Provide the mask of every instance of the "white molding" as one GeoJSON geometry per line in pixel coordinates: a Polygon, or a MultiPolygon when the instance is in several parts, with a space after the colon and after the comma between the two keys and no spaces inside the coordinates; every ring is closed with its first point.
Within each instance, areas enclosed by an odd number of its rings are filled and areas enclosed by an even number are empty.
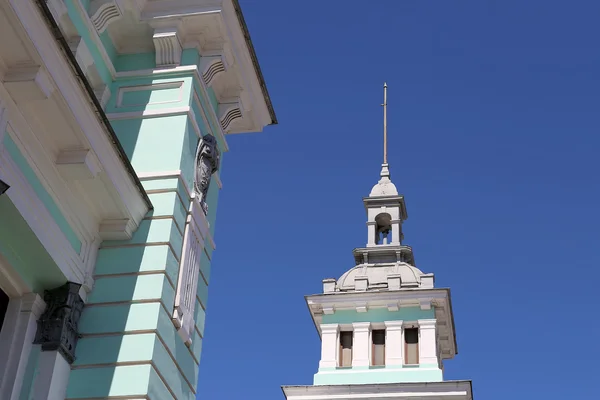
{"type": "Polygon", "coordinates": [[[68,180],[81,180],[94,179],[102,170],[102,168],[94,154],[88,149],[84,149],[80,150],[64,150],[59,153],[56,159],[56,164],[58,169],[63,177],[68,180]]]}
{"type": "MultiPolygon", "coordinates": [[[[364,384],[356,385],[352,384],[336,385],[292,386],[286,386],[282,388],[287,400],[336,400],[405,399],[418,399],[427,398],[433,400],[472,400],[471,381],[444,381],[442,382],[408,382],[384,384],[364,384]]],[[[344,371],[348,373],[378,373],[378,369],[367,371],[344,371]]]]}
{"type": "Polygon", "coordinates": [[[149,85],[127,86],[121,86],[118,90],[115,108],[122,108],[142,106],[161,104],[176,103],[183,101],[183,88],[184,80],[179,81],[160,83],[154,83],[149,85]],[[124,94],[132,92],[173,89],[177,88],[180,89],[176,100],[172,100],[160,102],[149,102],[141,104],[131,104],[123,105],[123,98],[124,94]]]}
{"type": "Polygon", "coordinates": [[[225,103],[219,103],[218,110],[219,117],[219,121],[224,132],[228,132],[231,131],[232,123],[238,119],[243,119],[243,115],[241,106],[238,100],[233,102],[225,103]]]}
{"type": "Polygon", "coordinates": [[[107,29],[109,25],[122,17],[123,13],[122,6],[119,1],[111,0],[91,0],[89,8],[89,18],[98,34],[102,34],[107,29]]]}
{"type": "Polygon", "coordinates": [[[11,95],[17,104],[23,104],[28,102],[48,99],[52,94],[55,88],[45,70],[40,66],[26,66],[28,67],[19,66],[8,70],[4,75],[4,85],[11,95]]]}
{"type": "Polygon", "coordinates": [[[195,328],[194,311],[196,304],[196,297],[198,282],[200,278],[200,266],[201,256],[204,250],[204,246],[206,234],[208,227],[206,221],[197,216],[203,216],[200,203],[194,199],[190,204],[188,216],[184,234],[182,256],[179,264],[179,274],[174,304],[174,309],[172,319],[177,329],[179,334],[186,345],[191,345],[195,328]],[[201,232],[204,228],[205,232],[201,232]]]}
{"type": "Polygon", "coordinates": [[[166,108],[164,109],[150,110],[136,111],[132,112],[110,113],[106,114],[109,119],[113,120],[136,119],[153,117],[166,116],[189,114],[191,111],[191,107],[187,106],[183,106],[181,107],[166,108]]]}
{"type": "Polygon", "coordinates": [[[181,65],[182,47],[178,34],[178,29],[175,27],[164,27],[155,29],[152,37],[155,48],[155,59],[157,67],[177,66],[181,65]]]}
{"type": "Polygon", "coordinates": [[[135,223],[130,219],[109,219],[100,221],[99,232],[101,239],[120,240],[126,240],[132,237],[136,227],[135,223]]]}
{"type": "Polygon", "coordinates": [[[222,55],[217,55],[213,56],[201,56],[199,66],[201,73],[202,78],[205,84],[209,87],[211,87],[214,81],[220,76],[227,71],[227,68],[224,59],[222,55]]]}

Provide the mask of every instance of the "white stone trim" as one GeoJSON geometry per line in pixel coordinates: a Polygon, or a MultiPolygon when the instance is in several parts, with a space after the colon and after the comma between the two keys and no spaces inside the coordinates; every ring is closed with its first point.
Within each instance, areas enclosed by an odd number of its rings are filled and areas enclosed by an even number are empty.
{"type": "Polygon", "coordinates": [[[201,56],[200,62],[199,66],[203,80],[207,87],[211,87],[214,81],[221,75],[227,71],[227,67],[222,55],[217,55],[213,56],[201,56]]]}
{"type": "Polygon", "coordinates": [[[237,119],[243,119],[243,115],[240,103],[238,101],[234,101],[229,103],[220,103],[218,107],[219,119],[222,128],[224,132],[229,132],[233,122],[235,123],[237,119]]]}
{"type": "Polygon", "coordinates": [[[182,47],[178,34],[178,29],[175,27],[164,27],[162,28],[158,28],[154,30],[153,41],[155,48],[155,59],[157,67],[177,66],[181,65],[182,47]]]}
{"type": "Polygon", "coordinates": [[[385,366],[402,366],[404,363],[404,338],[403,321],[399,320],[399,321],[385,321],[386,334],[385,347],[386,345],[385,356],[385,366]]]}
{"type": "Polygon", "coordinates": [[[189,114],[192,112],[191,107],[187,106],[180,107],[167,108],[163,109],[151,110],[136,111],[130,112],[110,113],[106,114],[109,120],[114,120],[137,119],[155,117],[169,116],[178,115],[189,114]]]}
{"type": "Polygon", "coordinates": [[[89,8],[89,18],[98,34],[102,34],[108,27],[111,23],[121,18],[123,14],[122,6],[119,1],[111,0],[91,0],[89,8]]]}
{"type": "Polygon", "coordinates": [[[93,179],[101,172],[102,168],[94,154],[89,149],[77,150],[68,149],[60,152],[57,157],[56,162],[57,167],[63,177],[68,180],[84,180],[93,179]]]}
{"type": "Polygon", "coordinates": [[[9,329],[3,329],[0,335],[0,354],[4,354],[0,359],[0,398],[7,400],[18,400],[20,395],[24,377],[37,327],[37,322],[46,306],[40,296],[34,293],[29,293],[20,298],[11,298],[4,326],[9,329]]]}
{"type": "Polygon", "coordinates": [[[319,364],[319,368],[333,368],[337,367],[338,361],[339,333],[339,324],[321,324],[320,327],[322,333],[321,358],[319,364]]]}
{"type": "MultiPolygon", "coordinates": [[[[471,381],[446,381],[444,382],[433,382],[378,384],[342,385],[291,386],[284,386],[283,390],[287,400],[355,400],[388,399],[392,400],[407,399],[454,400],[472,400],[471,381]]],[[[377,370],[371,371],[356,371],[356,373],[372,372],[376,374],[377,370]]],[[[351,374],[355,371],[344,371],[351,374]]]]}
{"type": "Polygon", "coordinates": [[[352,367],[368,367],[370,364],[370,347],[369,341],[371,324],[368,322],[361,322],[359,323],[353,323],[353,337],[352,360],[352,367]]]}
{"type": "Polygon", "coordinates": [[[419,330],[419,364],[438,365],[437,350],[436,323],[436,319],[422,319],[418,320],[419,330]]]}
{"type": "Polygon", "coordinates": [[[123,86],[118,89],[115,107],[120,108],[143,106],[161,104],[178,103],[183,100],[183,88],[184,80],[161,83],[155,83],[148,85],[127,86],[123,86]],[[142,91],[163,90],[167,89],[179,89],[178,97],[174,100],[159,102],[150,102],[139,104],[131,104],[123,105],[123,97],[126,93],[142,91]]]}
{"type": "Polygon", "coordinates": [[[195,327],[194,313],[196,304],[196,298],[198,282],[200,278],[200,262],[204,247],[205,237],[208,227],[201,218],[203,213],[200,203],[194,199],[190,205],[190,210],[187,219],[183,241],[183,246],[181,260],[179,264],[179,274],[174,304],[173,321],[182,339],[188,346],[191,345],[195,327]]]}
{"type": "Polygon", "coordinates": [[[3,78],[5,89],[10,93],[12,98],[19,104],[24,104],[30,102],[48,99],[52,94],[55,88],[47,72],[40,66],[28,66],[24,67],[17,67],[7,70],[3,78]]]}

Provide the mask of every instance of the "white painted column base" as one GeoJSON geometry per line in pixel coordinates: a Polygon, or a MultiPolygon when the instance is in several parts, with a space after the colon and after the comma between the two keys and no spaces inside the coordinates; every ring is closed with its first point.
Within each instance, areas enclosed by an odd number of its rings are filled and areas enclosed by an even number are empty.
{"type": "Polygon", "coordinates": [[[54,400],[65,399],[70,372],[70,365],[58,351],[42,351],[39,358],[38,370],[38,374],[35,379],[34,384],[34,400],[54,400]]]}

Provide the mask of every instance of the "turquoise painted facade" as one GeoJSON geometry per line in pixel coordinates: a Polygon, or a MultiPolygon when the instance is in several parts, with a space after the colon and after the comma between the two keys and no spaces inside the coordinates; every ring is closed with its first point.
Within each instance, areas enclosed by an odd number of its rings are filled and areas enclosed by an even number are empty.
{"type": "Polygon", "coordinates": [[[12,26],[23,26],[26,36],[14,35],[40,54],[30,65],[43,61],[29,81],[27,76],[0,84],[0,179],[11,187],[0,195],[0,311],[8,316],[0,325],[0,350],[11,354],[0,361],[0,398],[37,399],[195,399],[204,336],[220,184],[220,176],[228,146],[224,135],[259,130],[276,121],[237,0],[224,0],[219,20],[182,9],[187,3],[177,0],[167,3],[78,0],[9,0],[12,26]],[[199,209],[194,190],[199,140],[209,134],[215,138],[221,158],[204,200],[209,209],[205,216],[199,209]],[[49,345],[48,321],[67,321],[69,335],[76,326],[78,338],[56,348],[49,345]],[[80,291],[58,300],[55,289],[68,284],[80,291]],[[72,300],[85,302],[79,321],[73,314],[72,300]],[[191,272],[197,271],[197,282],[181,280],[191,272]],[[228,32],[228,37],[210,37],[211,32],[228,32]],[[185,260],[191,250],[198,264],[185,260]],[[188,27],[201,28],[202,37],[188,27]],[[121,36],[125,23],[129,31],[121,36]],[[184,320],[175,316],[183,311],[184,320]]]}

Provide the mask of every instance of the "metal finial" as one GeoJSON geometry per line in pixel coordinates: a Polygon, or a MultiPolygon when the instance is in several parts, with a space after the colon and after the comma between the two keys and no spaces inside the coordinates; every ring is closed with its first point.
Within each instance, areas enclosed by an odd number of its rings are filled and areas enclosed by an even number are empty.
{"type": "Polygon", "coordinates": [[[387,165],[387,85],[388,84],[384,83],[384,100],[382,105],[383,107],[383,117],[384,121],[383,125],[384,129],[384,152],[383,163],[387,165]]]}

